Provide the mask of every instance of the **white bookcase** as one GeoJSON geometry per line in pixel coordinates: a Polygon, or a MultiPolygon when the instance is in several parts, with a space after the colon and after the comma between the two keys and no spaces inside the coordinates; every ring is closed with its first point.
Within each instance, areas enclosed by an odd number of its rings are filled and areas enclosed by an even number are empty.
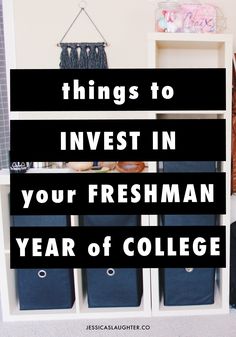
{"type": "MultiPolygon", "coordinates": [[[[130,112],[126,113],[117,111],[107,112],[11,112],[11,119],[98,119],[132,119],[191,118],[224,118],[226,122],[227,148],[226,161],[221,163],[221,168],[226,174],[226,215],[220,216],[220,224],[226,226],[227,254],[227,268],[218,271],[216,281],[215,304],[204,306],[164,307],[159,284],[159,273],[158,269],[143,269],[143,294],[141,305],[136,308],[88,308],[86,293],[83,288],[81,270],[74,269],[75,293],[76,299],[73,308],[65,310],[19,310],[15,275],[15,271],[10,269],[10,242],[9,238],[10,218],[9,200],[10,180],[8,171],[0,170],[0,270],[1,280],[0,284],[3,319],[7,321],[45,320],[108,318],[164,316],[227,313],[229,309],[229,240],[230,218],[230,197],[231,125],[231,97],[232,39],[231,35],[207,34],[183,34],[151,33],[148,38],[148,68],[174,68],[225,67],[227,76],[226,82],[227,90],[227,102],[225,111],[195,111],[187,112],[173,111],[169,113],[165,111],[143,112],[130,112]]],[[[157,216],[142,215],[142,225],[157,225],[157,216]]],[[[156,172],[156,163],[149,162],[149,172],[156,172]]],[[[78,226],[78,217],[72,216],[72,226],[78,226]]]]}
{"type": "MultiPolygon", "coordinates": [[[[50,320],[73,319],[84,318],[82,319],[103,318],[142,317],[151,315],[150,282],[150,269],[142,269],[143,293],[140,306],[136,307],[102,308],[89,308],[87,298],[86,291],[83,286],[82,269],[74,269],[75,301],[72,309],[58,310],[19,310],[19,307],[15,274],[15,270],[10,269],[10,211],[9,204],[10,178],[7,170],[2,170],[0,173],[0,257],[0,266],[1,282],[0,284],[3,320],[8,321],[33,320],[50,320]]],[[[142,226],[149,226],[149,217],[146,215],[142,215],[142,226]]],[[[71,215],[71,226],[78,226],[78,216],[71,215]]],[[[32,170],[39,174],[43,174],[49,171],[48,169],[32,170]]],[[[61,173],[71,171],[66,169],[57,169],[61,173]]],[[[57,171],[54,169],[54,173],[57,171]]]]}
{"type": "MultiPolygon", "coordinates": [[[[46,320],[80,319],[127,317],[149,317],[151,312],[150,269],[143,269],[143,296],[139,307],[97,308],[89,308],[85,290],[82,285],[82,274],[80,269],[74,269],[75,297],[75,301],[74,305],[71,309],[61,310],[19,310],[19,307],[15,277],[15,271],[10,268],[10,234],[9,230],[10,226],[10,214],[9,203],[10,181],[9,172],[6,170],[1,170],[0,173],[0,267],[1,281],[0,283],[3,319],[6,321],[46,320]]],[[[11,119],[29,119],[33,120],[44,119],[122,119],[132,119],[137,118],[137,113],[133,112],[126,113],[117,111],[103,112],[72,112],[66,111],[64,112],[11,112],[11,119]]],[[[142,215],[142,225],[145,226],[149,225],[149,217],[146,215],[142,215]]],[[[78,226],[78,217],[71,215],[71,222],[73,226],[78,226]]],[[[146,112],[140,112],[138,118],[145,119],[148,117],[146,112]]],[[[33,172],[41,173],[49,171],[46,169],[36,170],[33,172]]],[[[65,169],[57,169],[61,172],[68,172],[71,170],[65,169]]]]}
{"type": "MultiPolygon", "coordinates": [[[[81,269],[74,269],[75,299],[74,305],[71,309],[59,310],[20,310],[19,307],[15,274],[15,270],[10,269],[10,211],[9,204],[10,178],[8,170],[0,170],[0,272],[1,278],[0,287],[3,321],[10,321],[52,320],[73,319],[113,318],[138,317],[151,317],[151,311],[150,269],[146,268],[142,270],[143,292],[140,306],[136,307],[98,308],[89,308],[87,298],[86,291],[83,286],[83,282],[81,269]]],[[[111,112],[18,112],[11,112],[11,119],[29,119],[33,120],[44,119],[71,119],[75,120],[86,119],[132,119],[136,118],[143,119],[147,119],[149,115],[145,112],[138,113],[134,112],[125,113],[123,112],[113,111],[111,112]]],[[[56,169],[31,169],[36,173],[43,174],[51,171],[56,172],[56,169]]],[[[142,226],[149,226],[149,215],[142,215],[142,226]]],[[[72,226],[78,226],[78,216],[71,215],[71,222],[72,226]]],[[[68,169],[58,169],[58,172],[65,173],[72,172],[68,169]]]]}
{"type": "MultiPolygon", "coordinates": [[[[217,274],[215,288],[215,300],[213,305],[189,306],[164,306],[162,291],[160,288],[159,269],[151,269],[152,312],[154,316],[193,315],[218,314],[229,313],[229,252],[230,244],[229,240],[230,226],[230,191],[231,169],[231,98],[232,76],[232,36],[223,34],[189,34],[155,33],[151,33],[148,38],[148,64],[149,68],[226,68],[226,110],[222,111],[158,111],[149,113],[149,117],[153,119],[180,119],[203,118],[226,119],[226,161],[221,163],[221,171],[226,173],[226,215],[220,215],[220,225],[226,226],[226,268],[217,270],[217,274]]],[[[158,217],[153,214],[150,218],[150,225],[154,226],[158,224],[158,217]]],[[[156,172],[156,163],[151,162],[149,166],[150,172],[156,172]]]]}

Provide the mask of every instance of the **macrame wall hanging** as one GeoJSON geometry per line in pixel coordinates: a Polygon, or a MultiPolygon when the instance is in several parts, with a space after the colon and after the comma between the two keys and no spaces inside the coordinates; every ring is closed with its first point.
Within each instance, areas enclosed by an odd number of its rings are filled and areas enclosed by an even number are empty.
{"type": "Polygon", "coordinates": [[[61,48],[60,63],[60,69],[104,69],[108,68],[107,59],[105,48],[108,44],[106,40],[103,35],[89,15],[85,8],[85,3],[81,1],[80,6],[80,10],[71,24],[63,36],[59,44],[57,45],[61,48]],[[67,43],[63,42],[65,38],[79,17],[84,13],[91,23],[102,38],[102,42],[81,42],[67,43]]]}

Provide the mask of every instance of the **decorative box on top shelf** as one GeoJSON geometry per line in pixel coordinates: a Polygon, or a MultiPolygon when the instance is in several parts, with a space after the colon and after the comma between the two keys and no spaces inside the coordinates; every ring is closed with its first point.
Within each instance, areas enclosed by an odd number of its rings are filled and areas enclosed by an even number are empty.
{"type": "Polygon", "coordinates": [[[181,1],[175,0],[167,0],[158,2],[158,6],[156,12],[156,20],[155,29],[157,32],[176,33],[219,33],[224,31],[226,27],[226,20],[221,10],[217,7],[211,4],[203,3],[196,1],[189,1],[185,0],[181,1]]]}

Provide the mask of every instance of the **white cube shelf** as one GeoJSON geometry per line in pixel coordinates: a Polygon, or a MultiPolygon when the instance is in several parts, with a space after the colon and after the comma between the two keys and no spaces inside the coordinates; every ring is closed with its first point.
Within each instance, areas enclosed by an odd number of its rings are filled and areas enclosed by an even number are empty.
{"type": "MultiPolygon", "coordinates": [[[[193,119],[191,118],[207,119],[211,118],[218,119],[225,119],[226,123],[226,161],[221,163],[221,171],[226,173],[226,214],[220,216],[220,225],[226,226],[226,268],[217,270],[217,276],[215,282],[215,295],[214,304],[209,305],[187,306],[165,306],[163,302],[163,292],[160,285],[159,269],[151,269],[152,315],[157,316],[199,315],[212,314],[224,314],[229,312],[229,259],[230,237],[230,195],[231,173],[231,114],[232,62],[232,35],[226,34],[214,34],[150,33],[148,39],[148,68],[226,68],[226,109],[222,111],[155,111],[149,113],[149,117],[155,119],[193,119]]],[[[154,226],[158,225],[158,216],[150,215],[150,225],[154,226]]],[[[156,172],[156,163],[151,162],[148,167],[151,172],[156,172]]]]}
{"type": "MultiPolygon", "coordinates": [[[[151,313],[150,269],[142,269],[142,278],[143,292],[141,302],[138,307],[94,308],[89,308],[88,305],[86,290],[83,286],[84,283],[81,269],[74,269],[75,301],[73,307],[69,309],[49,310],[20,310],[15,276],[15,270],[10,269],[10,209],[9,204],[10,182],[9,172],[6,170],[1,170],[0,173],[0,268],[1,280],[0,284],[2,311],[3,321],[10,321],[52,320],[73,319],[112,318],[145,317],[150,317],[151,313]]],[[[149,226],[149,217],[146,215],[141,215],[141,222],[142,226],[149,226]]],[[[71,216],[71,226],[78,226],[78,216],[71,216]]],[[[32,169],[31,171],[40,174],[48,173],[49,169],[32,169]]],[[[56,173],[55,171],[68,173],[68,169],[54,169],[53,172],[56,173]]]]}
{"type": "MultiPolygon", "coordinates": [[[[72,319],[113,318],[161,316],[216,314],[229,313],[229,236],[230,214],[230,189],[231,159],[231,137],[228,135],[226,143],[226,161],[222,163],[221,168],[226,174],[226,214],[220,217],[220,224],[226,226],[226,253],[227,264],[226,268],[218,270],[216,282],[215,301],[213,305],[198,306],[170,307],[164,306],[160,286],[158,269],[143,269],[143,294],[140,307],[131,308],[88,308],[86,292],[83,286],[81,269],[74,269],[75,295],[76,299],[73,308],[64,310],[19,310],[15,278],[15,271],[10,269],[10,248],[9,239],[10,217],[9,202],[10,180],[8,172],[4,170],[0,171],[0,265],[1,283],[0,281],[3,319],[7,321],[50,320],[72,319]]],[[[124,119],[136,119],[189,118],[222,118],[226,120],[226,134],[231,136],[231,84],[232,62],[232,36],[217,34],[191,34],[151,33],[148,37],[148,68],[216,68],[221,67],[226,68],[226,81],[227,91],[225,111],[175,111],[129,112],[125,113],[117,111],[107,112],[10,112],[10,119],[124,119]]],[[[157,225],[157,215],[144,215],[142,219],[142,225],[157,225]]],[[[156,162],[149,162],[149,172],[156,172],[156,162]]],[[[76,217],[71,216],[72,225],[77,226],[78,222],[76,217]]]]}

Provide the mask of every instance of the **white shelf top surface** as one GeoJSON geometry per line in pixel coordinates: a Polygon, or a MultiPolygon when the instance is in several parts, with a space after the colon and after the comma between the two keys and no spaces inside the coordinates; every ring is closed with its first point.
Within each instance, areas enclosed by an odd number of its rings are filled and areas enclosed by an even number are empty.
{"type": "Polygon", "coordinates": [[[232,41],[234,35],[230,34],[225,34],[205,33],[163,33],[155,32],[153,33],[149,33],[148,36],[149,39],[163,41],[179,41],[200,42],[221,42],[232,41]]]}

